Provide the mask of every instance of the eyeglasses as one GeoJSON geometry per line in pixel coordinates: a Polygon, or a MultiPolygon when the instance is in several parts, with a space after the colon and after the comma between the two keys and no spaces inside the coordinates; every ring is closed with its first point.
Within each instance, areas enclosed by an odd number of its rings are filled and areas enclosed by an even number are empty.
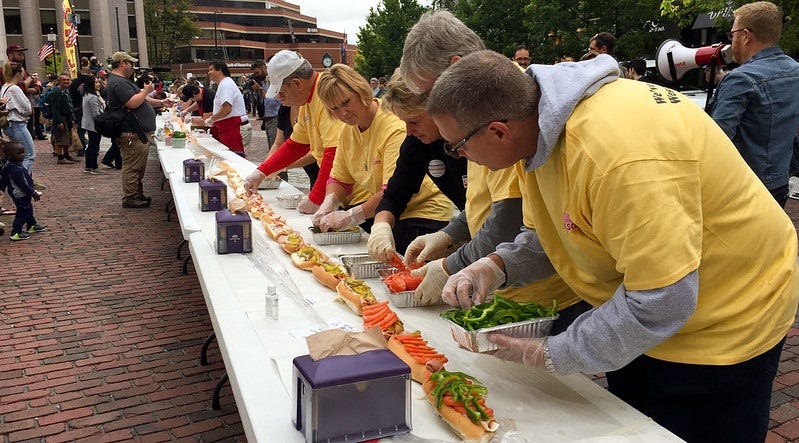
{"type": "Polygon", "coordinates": [[[749,29],[747,28],[739,28],[741,29],[733,30],[732,30],[726,33],[727,36],[729,40],[732,40],[736,32],[745,31],[749,31],[749,29]]]}
{"type": "MultiPolygon", "coordinates": [[[[463,138],[459,141],[453,145],[446,140],[443,144],[443,149],[446,154],[452,157],[456,158],[460,158],[460,157],[457,151],[463,148],[463,147],[467,141],[475,135],[481,130],[494,121],[489,121],[477,127],[471,131],[463,138]]],[[[503,123],[507,123],[507,120],[498,120],[503,123]]]]}

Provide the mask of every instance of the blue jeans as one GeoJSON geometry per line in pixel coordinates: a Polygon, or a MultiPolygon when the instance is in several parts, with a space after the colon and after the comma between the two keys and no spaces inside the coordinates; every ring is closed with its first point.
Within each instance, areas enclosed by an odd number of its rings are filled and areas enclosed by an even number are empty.
{"type": "Polygon", "coordinates": [[[772,387],[785,337],[777,345],[760,355],[738,364],[716,366],[674,363],[643,356],[637,358],[619,370],[607,373],[608,390],[687,442],[761,442],[765,440],[769,421],[772,387]]]}
{"type": "Polygon", "coordinates": [[[32,175],[32,167],[35,157],[35,150],[32,136],[27,127],[27,122],[23,122],[9,121],[9,125],[5,129],[6,135],[13,141],[19,143],[23,146],[25,153],[22,163],[23,167],[32,175]]]}
{"type": "Polygon", "coordinates": [[[35,226],[37,222],[34,217],[32,201],[32,197],[28,195],[20,198],[12,198],[16,208],[16,214],[12,224],[12,228],[11,235],[22,232],[24,224],[29,228],[35,226]]]}

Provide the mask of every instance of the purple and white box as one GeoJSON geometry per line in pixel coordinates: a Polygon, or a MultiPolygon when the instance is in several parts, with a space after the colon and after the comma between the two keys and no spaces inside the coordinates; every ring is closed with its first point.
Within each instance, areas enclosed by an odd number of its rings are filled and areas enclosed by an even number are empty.
{"type": "Polygon", "coordinates": [[[304,435],[306,442],[357,442],[411,432],[411,400],[410,367],[388,350],[373,350],[354,355],[330,356],[315,361],[308,355],[296,357],[293,361],[293,406],[292,421],[297,429],[304,435]]]}
{"type": "Polygon", "coordinates": [[[224,182],[216,180],[210,180],[204,179],[199,182],[200,202],[200,209],[205,212],[210,211],[218,211],[227,208],[227,188],[224,182]]]}
{"type": "Polygon", "coordinates": [[[191,182],[195,182],[199,183],[203,179],[205,175],[205,169],[203,161],[191,158],[183,161],[184,173],[184,182],[188,183],[191,182]]]}
{"type": "Polygon", "coordinates": [[[244,211],[232,213],[227,209],[224,209],[215,213],[216,223],[216,233],[217,253],[221,254],[234,253],[247,253],[252,252],[252,241],[251,220],[248,213],[244,211]]]}

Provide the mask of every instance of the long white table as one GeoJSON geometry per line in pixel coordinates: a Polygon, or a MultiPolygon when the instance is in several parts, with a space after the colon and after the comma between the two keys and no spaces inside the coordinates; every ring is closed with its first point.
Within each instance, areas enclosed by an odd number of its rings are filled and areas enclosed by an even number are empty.
{"type": "MultiPolygon", "coordinates": [[[[304,337],[312,332],[337,327],[362,330],[362,320],[335,299],[335,293],[315,281],[310,273],[294,267],[277,243],[267,238],[260,221],[253,220],[253,253],[216,255],[214,212],[200,212],[198,184],[182,182],[182,161],[192,156],[190,149],[176,149],[159,144],[159,157],[165,172],[170,171],[169,177],[180,223],[189,225],[192,230],[186,231],[194,263],[247,437],[252,441],[302,442],[303,438],[291,422],[292,359],[307,352],[304,337]],[[276,285],[280,295],[279,320],[265,316],[265,291],[268,284],[276,285]]],[[[400,309],[392,306],[409,330],[420,330],[429,343],[448,356],[447,369],[464,371],[480,379],[489,389],[488,402],[502,426],[500,432],[514,431],[529,441],[680,441],[675,436],[582,375],[558,376],[462,350],[451,338],[447,324],[437,315],[445,308],[418,308],[400,309]]],[[[418,385],[413,383],[412,435],[433,441],[457,441],[456,437],[435,414],[418,385]]],[[[310,216],[278,207],[274,197],[298,193],[295,188],[284,182],[278,190],[260,191],[267,202],[310,242],[310,216]]],[[[244,178],[256,165],[230,152],[212,138],[198,139],[205,155],[225,158],[244,178]]],[[[364,238],[358,245],[322,246],[322,250],[333,258],[345,253],[365,253],[366,247],[364,238]]],[[[375,278],[368,281],[378,299],[387,299],[387,293],[375,278]]]]}

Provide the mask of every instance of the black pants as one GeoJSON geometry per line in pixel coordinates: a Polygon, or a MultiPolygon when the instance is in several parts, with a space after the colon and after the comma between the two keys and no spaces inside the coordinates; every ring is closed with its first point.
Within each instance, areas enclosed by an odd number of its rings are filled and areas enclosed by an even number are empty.
{"type": "Polygon", "coordinates": [[[646,356],[639,357],[625,367],[607,374],[608,390],[687,442],[761,442],[765,440],[769,420],[771,391],[785,338],[763,354],[741,363],[723,366],[682,364],[663,361],[646,356]]]}
{"type": "Polygon", "coordinates": [[[584,301],[579,301],[579,302],[567,308],[563,309],[558,312],[559,317],[554,321],[551,329],[548,335],[556,335],[566,330],[573,321],[582,314],[592,309],[592,306],[588,303],[584,301]]]}
{"type": "Polygon", "coordinates": [[[784,208],[787,201],[789,188],[788,184],[772,189],[768,190],[778,203],[782,207],[784,208]]]}
{"type": "Polygon", "coordinates": [[[88,138],[88,142],[87,149],[85,155],[85,169],[98,169],[98,157],[100,148],[100,144],[102,136],[99,133],[87,130],[88,138]]]}
{"type": "Polygon", "coordinates": [[[114,138],[116,139],[111,139],[111,145],[109,149],[105,154],[101,162],[108,165],[114,165],[115,169],[122,169],[122,159],[121,154],[118,143],[118,139],[114,138]]]}
{"type": "Polygon", "coordinates": [[[395,246],[397,252],[404,255],[407,247],[416,237],[438,231],[447,225],[449,221],[439,221],[427,219],[415,218],[407,218],[409,219],[398,220],[395,224],[393,231],[395,246]]]}
{"type": "Polygon", "coordinates": [[[16,214],[12,224],[12,228],[11,235],[22,232],[25,225],[29,228],[35,226],[37,223],[34,216],[31,195],[18,198],[12,198],[16,208],[16,214]]]}

